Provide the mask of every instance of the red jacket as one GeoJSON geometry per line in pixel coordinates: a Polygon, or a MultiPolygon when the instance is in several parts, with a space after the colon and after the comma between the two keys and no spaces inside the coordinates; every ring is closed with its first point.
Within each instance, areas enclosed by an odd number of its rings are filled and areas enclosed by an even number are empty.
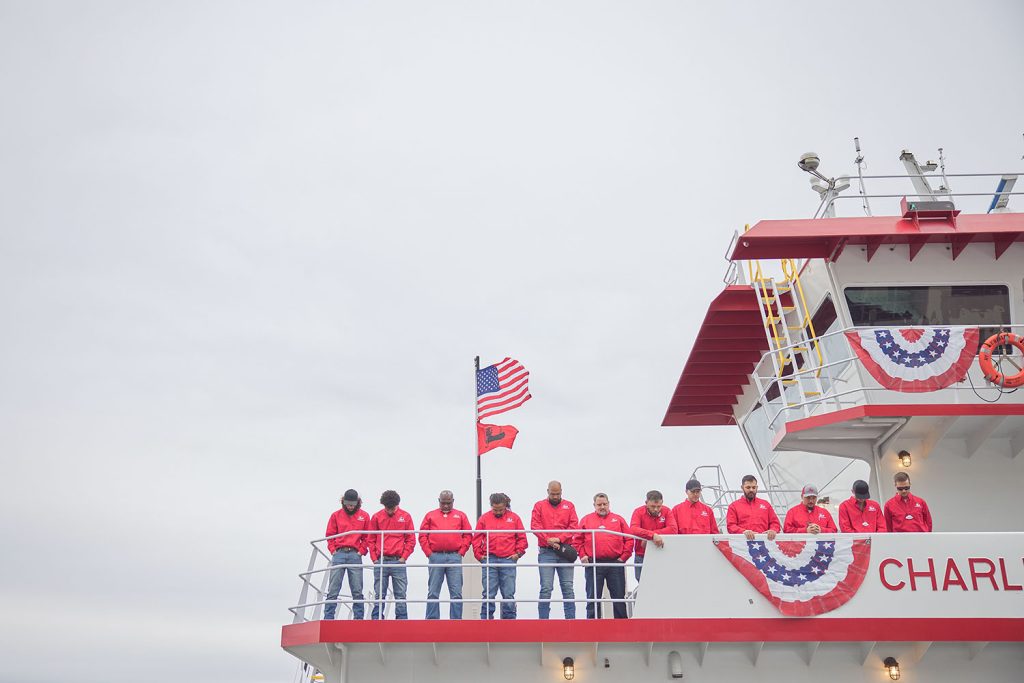
{"type": "Polygon", "coordinates": [[[400,508],[396,508],[394,515],[388,515],[386,509],[382,509],[371,517],[367,537],[367,543],[371,559],[375,562],[383,555],[388,556],[399,556],[403,562],[413,553],[415,546],[414,526],[411,515],[400,508]],[[383,534],[383,552],[380,551],[381,535],[372,533],[381,530],[386,531],[410,531],[406,534],[383,534]]]}
{"type": "MultiPolygon", "coordinates": [[[[652,516],[647,510],[646,504],[633,510],[629,531],[632,535],[648,540],[652,540],[655,534],[673,535],[677,533],[676,524],[671,510],[664,506],[659,516],[652,516]]],[[[646,551],[646,541],[635,541],[635,553],[638,558],[643,557],[646,551]]]]}
{"type": "MultiPolygon", "coordinates": [[[[580,556],[601,561],[608,561],[617,559],[624,562],[632,555],[634,542],[633,538],[604,533],[579,533],[576,538],[575,546],[580,556]]],[[[587,515],[580,521],[579,528],[581,532],[592,529],[605,530],[626,534],[630,534],[630,527],[622,517],[610,511],[603,519],[595,512],[587,515]]]]}
{"type": "Polygon", "coordinates": [[[745,496],[731,503],[727,512],[727,531],[731,534],[737,534],[749,530],[759,534],[771,530],[778,532],[782,529],[779,520],[773,508],[769,502],[756,496],[753,501],[748,501],[745,496]]]}
{"type": "Polygon", "coordinates": [[[932,518],[926,501],[909,493],[907,499],[904,502],[898,493],[884,505],[884,515],[886,526],[889,532],[931,532],[933,528],[932,518]]]}
{"type": "MultiPolygon", "coordinates": [[[[369,527],[370,515],[359,508],[350,516],[345,509],[341,508],[333,513],[329,519],[325,535],[329,537],[334,535],[352,531],[364,531],[369,527]]],[[[347,547],[355,549],[362,555],[367,554],[367,543],[365,534],[353,534],[328,540],[328,550],[332,555],[338,548],[347,547]]]]}
{"type": "Polygon", "coordinates": [[[713,509],[699,500],[692,504],[688,499],[672,508],[672,514],[679,534],[716,534],[720,533],[713,509]]]}
{"type": "MultiPolygon", "coordinates": [[[[557,506],[552,506],[547,498],[536,503],[533,509],[531,517],[531,529],[559,529],[574,530],[578,528],[578,517],[574,505],[570,502],[563,499],[557,506]]],[[[547,539],[556,536],[561,543],[571,543],[574,537],[574,533],[553,534],[549,533],[542,534],[538,533],[539,548],[548,548],[547,539]]]]}
{"type": "Polygon", "coordinates": [[[887,531],[882,508],[880,504],[872,500],[864,500],[865,505],[863,512],[857,505],[857,499],[853,495],[847,500],[840,504],[838,514],[840,531],[846,533],[874,533],[887,531]]]}
{"type": "Polygon", "coordinates": [[[419,543],[424,553],[428,557],[434,552],[457,552],[461,555],[465,554],[471,544],[472,536],[472,527],[466,514],[454,508],[446,513],[438,509],[432,510],[426,514],[420,526],[420,531],[463,531],[467,533],[442,533],[419,534],[419,543]]]}
{"type": "Polygon", "coordinates": [[[839,533],[829,511],[822,507],[814,505],[811,510],[802,502],[788,510],[785,520],[783,529],[783,533],[807,533],[807,526],[812,523],[817,524],[820,528],[822,533],[839,533]]]}
{"type": "Polygon", "coordinates": [[[507,558],[515,554],[522,556],[528,547],[527,538],[523,524],[519,516],[510,510],[506,510],[502,516],[498,517],[491,511],[485,513],[480,517],[476,526],[477,531],[491,531],[491,534],[477,533],[473,536],[474,556],[481,561],[489,554],[502,558],[507,558]],[[498,531],[505,533],[492,533],[498,531]]]}

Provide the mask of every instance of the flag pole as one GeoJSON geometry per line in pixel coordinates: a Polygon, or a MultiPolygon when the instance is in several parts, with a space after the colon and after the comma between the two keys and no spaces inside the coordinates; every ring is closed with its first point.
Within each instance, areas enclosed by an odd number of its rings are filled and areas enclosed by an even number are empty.
{"type": "MultiPolygon", "coordinates": [[[[478,430],[475,426],[479,424],[479,407],[477,394],[475,392],[474,399],[475,417],[474,438],[474,448],[477,460],[476,465],[477,469],[476,484],[476,518],[479,519],[482,515],[482,499],[481,456],[479,450],[478,430]]],[[[480,368],[480,356],[475,356],[475,369],[478,374],[480,368]]],[[[478,376],[475,372],[474,379],[478,376]]]]}

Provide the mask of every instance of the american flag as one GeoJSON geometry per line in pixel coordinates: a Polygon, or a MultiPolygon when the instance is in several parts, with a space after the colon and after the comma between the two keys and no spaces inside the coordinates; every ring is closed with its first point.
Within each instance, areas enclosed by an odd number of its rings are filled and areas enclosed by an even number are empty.
{"type": "Polygon", "coordinates": [[[506,358],[500,362],[477,371],[477,418],[481,419],[517,408],[531,398],[528,383],[529,373],[519,361],[506,358]]]}

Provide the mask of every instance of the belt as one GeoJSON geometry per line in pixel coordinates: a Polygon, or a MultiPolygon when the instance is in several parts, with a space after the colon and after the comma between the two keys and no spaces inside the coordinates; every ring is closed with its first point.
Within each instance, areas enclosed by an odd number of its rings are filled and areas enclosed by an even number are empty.
{"type": "Polygon", "coordinates": [[[357,551],[358,553],[358,548],[351,546],[340,546],[336,549],[339,550],[344,550],[357,551]]]}
{"type": "Polygon", "coordinates": [[[385,560],[400,560],[402,556],[398,555],[384,555],[381,557],[385,560]]]}

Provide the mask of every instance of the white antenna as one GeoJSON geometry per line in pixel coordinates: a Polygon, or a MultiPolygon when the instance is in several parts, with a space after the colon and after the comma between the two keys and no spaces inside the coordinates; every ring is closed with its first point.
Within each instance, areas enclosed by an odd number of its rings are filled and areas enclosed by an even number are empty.
{"type": "Polygon", "coordinates": [[[944,152],[943,148],[941,146],[938,150],[939,155],[942,184],[938,191],[938,192],[947,194],[950,200],[952,200],[951,190],[950,190],[948,181],[946,176],[944,152]]]}
{"type": "Polygon", "coordinates": [[[864,157],[861,152],[859,137],[854,138],[856,154],[855,162],[857,167],[859,182],[859,192],[862,197],[862,204],[864,212],[868,216],[872,215],[866,192],[862,171],[862,166],[864,161],[864,157]]]}

